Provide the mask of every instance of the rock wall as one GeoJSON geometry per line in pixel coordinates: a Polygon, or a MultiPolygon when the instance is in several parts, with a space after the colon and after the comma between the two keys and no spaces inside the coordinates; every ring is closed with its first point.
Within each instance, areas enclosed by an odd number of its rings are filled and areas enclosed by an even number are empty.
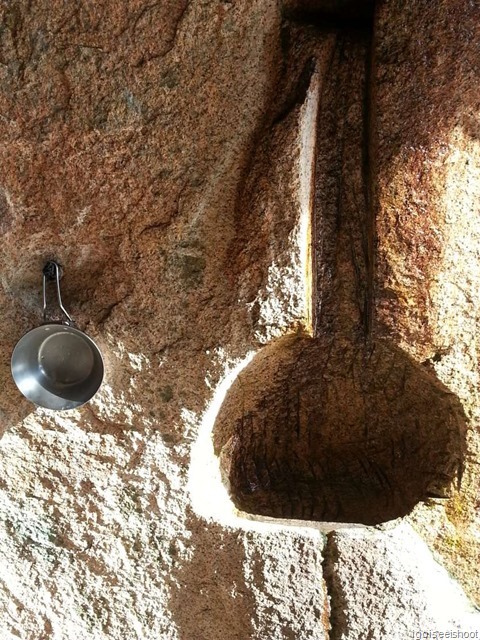
{"type": "Polygon", "coordinates": [[[480,201],[479,163],[480,149],[478,133],[480,106],[478,51],[475,44],[480,38],[480,10],[475,2],[443,2],[381,3],[378,8],[374,58],[374,120],[377,124],[372,141],[377,227],[377,330],[394,341],[439,378],[461,401],[468,421],[467,446],[460,489],[453,490],[445,508],[429,505],[414,515],[415,525],[445,560],[449,568],[478,602],[480,585],[475,568],[479,562],[479,476],[478,472],[479,434],[478,360],[476,336],[478,332],[477,291],[480,273],[478,254],[480,201]]]}
{"type": "Polygon", "coordinates": [[[468,2],[381,2],[377,8],[373,60],[376,111],[372,163],[378,241],[377,329],[439,378],[461,403],[470,430],[462,484],[447,502],[439,499],[416,508],[409,520],[378,528],[253,518],[236,511],[222,484],[211,438],[223,394],[234,375],[261,346],[308,324],[309,293],[306,280],[312,170],[304,160],[311,150],[308,85],[314,65],[319,87],[328,68],[336,20],[352,21],[352,3],[310,2],[179,0],[149,4],[141,2],[66,3],[35,0],[0,4],[0,258],[1,290],[0,373],[2,378],[0,461],[0,634],[2,639],[55,640],[172,640],[352,638],[401,638],[425,625],[480,626],[479,615],[432,554],[459,579],[472,598],[479,598],[474,568],[478,558],[477,391],[476,326],[478,182],[478,101],[475,47],[479,8],[468,2]],[[105,357],[106,380],[94,400],[79,410],[59,414],[36,408],[20,397],[9,373],[9,357],[18,338],[41,321],[41,268],[50,257],[62,263],[64,303],[77,322],[99,345],[105,357]],[[411,258],[408,237],[418,238],[417,227],[405,220],[408,213],[436,223],[440,237],[433,248],[425,242],[428,270],[411,258]],[[440,576],[445,601],[439,609],[437,584],[440,576]],[[404,186],[420,174],[410,197],[404,186]],[[442,111],[441,121],[427,119],[442,111]]]}

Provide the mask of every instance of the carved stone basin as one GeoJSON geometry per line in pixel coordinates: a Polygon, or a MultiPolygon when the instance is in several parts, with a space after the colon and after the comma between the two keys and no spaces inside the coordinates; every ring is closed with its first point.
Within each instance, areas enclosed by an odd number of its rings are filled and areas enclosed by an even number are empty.
{"type": "Polygon", "coordinates": [[[370,167],[370,131],[372,94],[369,85],[369,33],[347,32],[337,35],[330,59],[319,83],[314,76],[309,91],[317,91],[318,114],[305,120],[310,128],[304,134],[315,138],[314,159],[303,158],[302,168],[314,165],[311,190],[312,264],[312,336],[304,334],[286,336],[264,347],[233,383],[215,422],[214,442],[224,478],[236,507],[247,513],[271,517],[323,521],[374,524],[406,515],[422,499],[447,497],[449,485],[461,475],[465,443],[465,419],[460,401],[437,380],[436,376],[378,333],[374,320],[376,218],[373,203],[374,180],[370,167]]]}
{"type": "Polygon", "coordinates": [[[461,473],[465,434],[465,423],[461,403],[426,370],[412,361],[397,348],[379,340],[369,347],[357,348],[346,342],[340,345],[298,334],[281,339],[264,348],[234,382],[217,417],[215,432],[215,446],[231,496],[237,508],[247,513],[280,518],[373,524],[406,515],[418,502],[429,497],[446,497],[449,486],[461,473]]]}

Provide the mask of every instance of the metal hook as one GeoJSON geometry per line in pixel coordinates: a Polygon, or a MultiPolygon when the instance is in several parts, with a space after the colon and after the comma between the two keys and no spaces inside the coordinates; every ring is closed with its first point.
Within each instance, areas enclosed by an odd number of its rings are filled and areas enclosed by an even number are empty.
{"type": "Polygon", "coordinates": [[[58,304],[62,312],[67,319],[67,324],[70,323],[74,324],[74,321],[63,305],[61,296],[60,281],[60,266],[54,261],[48,261],[44,267],[43,272],[43,318],[44,322],[47,322],[47,301],[46,286],[47,280],[55,280],[56,284],[57,298],[58,304]]]}

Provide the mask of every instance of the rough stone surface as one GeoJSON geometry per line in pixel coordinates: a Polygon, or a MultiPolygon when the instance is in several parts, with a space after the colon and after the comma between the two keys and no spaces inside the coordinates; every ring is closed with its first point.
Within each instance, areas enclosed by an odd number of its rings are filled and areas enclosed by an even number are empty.
{"type": "MultiPolygon", "coordinates": [[[[365,149],[369,117],[367,76],[369,31],[352,34],[344,32],[321,44],[328,46],[327,64],[321,64],[322,55],[299,114],[301,129],[309,129],[315,142],[299,152],[299,162],[311,167],[309,206],[313,201],[312,230],[312,280],[313,334],[279,340],[264,348],[235,381],[216,420],[215,440],[235,504],[244,511],[274,517],[375,524],[408,514],[420,499],[446,496],[453,481],[458,482],[465,451],[465,420],[460,401],[429,372],[413,362],[402,350],[371,337],[373,270],[368,155],[365,149]]],[[[252,198],[252,210],[261,219],[266,193],[288,213],[284,193],[273,179],[260,190],[264,198],[252,198]]]]}
{"type": "MultiPolygon", "coordinates": [[[[301,123],[314,52],[319,79],[334,38],[327,29],[282,25],[282,8],[276,0],[140,2],[69,3],[36,1],[0,3],[0,306],[1,439],[0,444],[0,637],[9,640],[244,640],[327,639],[337,596],[323,580],[324,538],[318,527],[242,518],[217,508],[216,494],[203,492],[201,508],[193,499],[195,485],[201,486],[208,461],[200,455],[195,469],[190,459],[200,431],[211,432],[224,375],[262,345],[307,323],[304,278],[308,171],[300,151],[309,140],[301,123]],[[58,414],[36,408],[22,400],[10,377],[9,358],[19,336],[40,322],[41,268],[50,257],[64,265],[63,300],[79,325],[97,341],[105,357],[106,377],[100,393],[84,409],[58,414]]],[[[464,129],[456,129],[448,196],[462,202],[455,219],[446,266],[473,301],[477,278],[468,265],[475,247],[460,251],[461,228],[475,236],[475,226],[464,221],[476,187],[473,158],[479,143],[464,129]]],[[[453,317],[446,295],[435,306],[439,325],[454,333],[456,318],[466,318],[461,346],[435,365],[473,416],[477,365],[473,363],[473,302],[466,302],[453,317]]],[[[448,505],[453,530],[445,528],[444,507],[431,507],[430,547],[451,532],[454,546],[464,540],[454,518],[469,527],[475,477],[469,470],[471,492],[466,501],[448,505]]],[[[411,33],[415,10],[403,14],[396,2],[382,4],[379,26],[388,33],[411,33]]],[[[469,60],[467,36],[446,40],[447,56],[469,60]]],[[[437,24],[461,25],[442,1],[430,17],[437,24]]],[[[378,202],[384,202],[386,180],[379,168],[378,202]]],[[[383,584],[368,562],[364,562],[365,577],[383,584]]],[[[412,354],[418,360],[424,337],[418,334],[412,354]]],[[[384,603],[385,594],[377,588],[374,599],[384,603]]],[[[463,551],[463,566],[476,557],[463,551]]],[[[474,594],[474,577],[463,580],[474,594]]],[[[467,2],[457,15],[467,19],[467,2]]],[[[396,48],[385,34],[385,48],[396,48]]]]}
{"type": "Polygon", "coordinates": [[[480,602],[480,585],[477,569],[480,561],[479,456],[480,448],[479,417],[478,302],[480,279],[479,243],[480,239],[480,107],[478,43],[480,39],[480,5],[460,0],[434,2],[398,2],[394,0],[378,4],[374,52],[373,85],[372,172],[377,224],[377,332],[387,336],[429,370],[461,400],[469,424],[468,445],[461,489],[445,507],[431,505],[415,514],[416,525],[449,568],[463,583],[474,598],[480,602]]]}
{"type": "Polygon", "coordinates": [[[434,637],[434,632],[450,632],[460,630],[465,633],[476,633],[480,626],[480,611],[474,609],[458,586],[453,583],[445,570],[435,563],[426,544],[407,523],[400,523],[389,530],[347,531],[331,533],[327,544],[328,554],[325,570],[333,603],[331,640],[359,640],[365,638],[374,640],[434,637]]]}
{"type": "Polygon", "coordinates": [[[258,135],[270,118],[271,102],[282,77],[281,26],[277,2],[104,3],[100,5],[33,3],[3,3],[1,36],[1,302],[3,310],[1,339],[2,413],[0,517],[0,637],[36,640],[151,639],[217,639],[327,637],[328,607],[321,569],[323,541],[318,532],[266,525],[252,529],[238,522],[230,527],[201,519],[191,510],[187,486],[189,455],[204,408],[233,352],[251,349],[250,324],[238,322],[239,280],[230,267],[241,215],[236,209],[236,197],[258,135]],[[46,258],[55,258],[64,266],[63,301],[80,326],[98,341],[106,360],[106,381],[93,402],[80,410],[59,414],[36,409],[21,399],[9,376],[9,358],[17,338],[41,320],[41,269],[46,258]],[[224,356],[232,326],[240,331],[228,355],[224,356]]]}

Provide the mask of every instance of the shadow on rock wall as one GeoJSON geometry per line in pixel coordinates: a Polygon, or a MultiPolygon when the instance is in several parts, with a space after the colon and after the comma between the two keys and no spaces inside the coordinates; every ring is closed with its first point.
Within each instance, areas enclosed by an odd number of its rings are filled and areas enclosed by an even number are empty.
{"type": "Polygon", "coordinates": [[[243,532],[230,531],[221,526],[196,520],[191,522],[192,534],[187,546],[192,549],[191,557],[187,555],[187,562],[172,572],[174,580],[172,584],[169,604],[174,622],[178,630],[179,640],[190,640],[194,638],[201,640],[242,640],[253,636],[252,613],[255,609],[255,600],[244,579],[245,559],[243,532]],[[235,583],[235,576],[240,581],[235,583]]]}
{"type": "Polygon", "coordinates": [[[215,423],[215,444],[235,506],[248,513],[272,517],[333,522],[354,522],[373,525],[407,515],[420,500],[448,497],[452,483],[460,484],[466,445],[466,419],[461,403],[448,389],[399,349],[381,341],[362,350],[346,344],[334,346],[326,340],[290,336],[265,347],[240,374],[230,389],[215,423]]]}

